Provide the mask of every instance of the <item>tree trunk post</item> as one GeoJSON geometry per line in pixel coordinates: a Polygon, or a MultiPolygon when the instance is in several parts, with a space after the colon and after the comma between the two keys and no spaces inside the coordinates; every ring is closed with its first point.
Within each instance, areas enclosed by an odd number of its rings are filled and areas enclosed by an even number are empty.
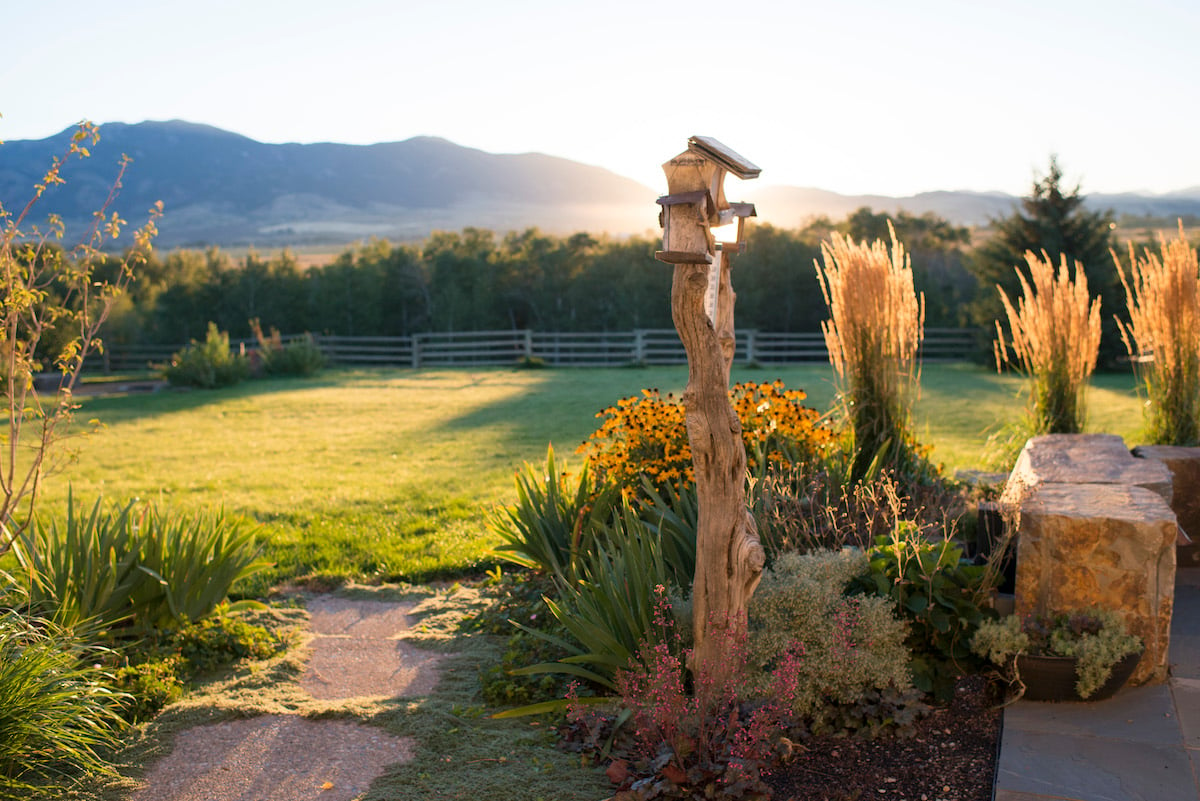
{"type": "MultiPolygon", "coordinates": [[[[725,200],[722,183],[726,169],[744,178],[757,176],[759,169],[715,141],[694,136],[689,142],[689,150],[664,164],[670,195],[657,201],[663,206],[664,248],[655,257],[675,265],[671,299],[673,320],[688,357],[688,383],[682,397],[697,486],[699,512],[696,567],[692,595],[695,645],[690,668],[716,679],[732,667],[729,656],[732,642],[747,630],[747,605],[760,579],[765,562],[755,523],[746,505],[746,459],[741,426],[729,398],[730,373],[735,351],[734,296],[730,275],[730,258],[742,243],[717,246],[709,226],[732,220],[736,212],[725,200]],[[706,301],[712,270],[719,274],[716,302],[706,301]]],[[[753,214],[753,206],[739,204],[739,241],[742,217],[753,214]]]]}

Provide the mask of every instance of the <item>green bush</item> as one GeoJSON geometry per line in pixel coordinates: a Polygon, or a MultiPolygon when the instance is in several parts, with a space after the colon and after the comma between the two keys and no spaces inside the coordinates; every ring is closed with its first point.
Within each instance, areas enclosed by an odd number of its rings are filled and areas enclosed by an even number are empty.
{"type": "Polygon", "coordinates": [[[116,743],[121,723],[117,710],[124,698],[107,687],[108,679],[97,666],[99,649],[84,647],[70,630],[48,620],[32,618],[10,608],[0,609],[0,799],[25,800],[36,794],[38,784],[76,778],[79,773],[106,773],[112,771],[101,754],[116,743]]]}
{"type": "Polygon", "coordinates": [[[136,512],[132,503],[105,511],[99,497],[86,515],[69,494],[65,519],[52,518],[47,525],[41,517],[13,545],[33,608],[54,608],[59,621],[70,626],[88,621],[106,630],[119,626],[138,632],[204,618],[226,597],[235,582],[268,566],[258,558],[252,532],[226,519],[222,512],[192,515],[160,513],[151,503],[136,512]]]}
{"type": "Polygon", "coordinates": [[[749,648],[753,664],[761,668],[760,677],[766,677],[798,643],[803,648],[792,712],[810,720],[825,704],[855,705],[869,692],[904,691],[911,687],[906,644],[908,625],[896,617],[889,599],[867,596],[846,597],[843,593],[852,580],[869,570],[866,554],[849,549],[841,551],[818,551],[806,554],[788,553],[779,557],[772,568],[766,571],[749,605],[750,634],[749,648]]]}
{"type": "Polygon", "coordinates": [[[132,724],[151,719],[163,708],[183,696],[185,670],[182,659],[177,656],[164,656],[158,658],[119,667],[112,673],[114,687],[125,694],[126,701],[121,710],[122,717],[132,724]]]}
{"type": "Polygon", "coordinates": [[[917,687],[944,700],[950,698],[956,678],[975,669],[979,665],[969,646],[977,628],[987,617],[987,602],[996,575],[985,566],[971,564],[963,559],[963,547],[951,539],[931,540],[912,522],[900,522],[890,536],[880,536],[869,553],[869,573],[854,580],[851,585],[854,590],[890,599],[911,624],[908,645],[912,653],[911,667],[917,687]]]}
{"type": "Polygon", "coordinates": [[[210,322],[204,344],[195,341],[174,355],[163,371],[164,376],[172,386],[203,388],[215,388],[235,385],[249,376],[249,361],[244,353],[231,352],[228,332],[220,332],[215,323],[210,322]]]}
{"type": "Polygon", "coordinates": [[[305,333],[302,337],[289,341],[280,349],[270,351],[264,354],[263,365],[265,372],[271,375],[308,377],[319,372],[325,367],[325,356],[310,334],[305,333]]]}
{"type": "Polygon", "coordinates": [[[311,335],[307,333],[284,344],[278,329],[272,328],[269,336],[264,335],[258,320],[254,319],[250,321],[251,330],[259,344],[257,353],[262,371],[269,375],[282,376],[312,376],[325,367],[325,357],[311,335]]]}

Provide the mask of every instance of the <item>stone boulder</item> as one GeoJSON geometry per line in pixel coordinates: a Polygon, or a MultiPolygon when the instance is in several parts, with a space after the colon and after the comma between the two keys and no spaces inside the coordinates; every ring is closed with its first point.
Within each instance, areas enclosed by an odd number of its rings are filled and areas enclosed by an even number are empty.
{"type": "Polygon", "coordinates": [[[1172,474],[1173,490],[1171,505],[1182,531],[1192,541],[1181,543],[1179,556],[1193,564],[1200,563],[1200,448],[1176,446],[1139,446],[1132,451],[1136,457],[1160,462],[1166,466],[1172,474]]]}
{"type": "MultiPolygon", "coordinates": [[[[1131,483],[1068,483],[1040,481],[1015,489],[1010,482],[1008,500],[1019,505],[1015,602],[1015,613],[1022,616],[1035,613],[1052,614],[1094,606],[1110,607],[1122,615],[1131,631],[1145,642],[1145,652],[1130,682],[1135,684],[1165,681],[1170,625],[1174,597],[1176,520],[1162,493],[1131,483]]],[[[1071,458],[1047,459],[1035,454],[1026,462],[1034,466],[1054,467],[1058,479],[1080,468],[1073,460],[1078,450],[1066,449],[1071,458]]],[[[1085,460],[1095,468],[1095,475],[1129,475],[1139,472],[1118,458],[1115,465],[1106,465],[1088,455],[1085,460]]]]}
{"type": "Polygon", "coordinates": [[[1135,458],[1120,436],[1101,434],[1057,434],[1032,437],[1024,447],[1010,475],[1005,494],[1020,493],[1022,487],[1032,487],[1041,484],[1098,484],[1142,487],[1158,494],[1170,505],[1172,498],[1173,479],[1170,470],[1161,462],[1135,458]]]}

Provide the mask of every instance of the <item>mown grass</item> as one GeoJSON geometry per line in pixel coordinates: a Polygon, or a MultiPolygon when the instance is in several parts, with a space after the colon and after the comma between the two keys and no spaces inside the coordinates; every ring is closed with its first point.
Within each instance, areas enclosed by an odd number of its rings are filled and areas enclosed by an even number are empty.
{"type": "MultiPolygon", "coordinates": [[[[488,510],[512,499],[512,472],[524,461],[542,461],[549,441],[572,468],[579,463],[573,451],[597,425],[596,412],[646,386],[678,394],[686,383],[686,367],[636,369],[515,369],[337,370],[312,379],[264,379],[221,390],[87,398],[78,419],[98,418],[105,428],[71,442],[74,460],[48,481],[43,508],[48,514],[64,506],[69,485],[85,503],[100,493],[113,502],[145,497],[182,509],[217,506],[260,523],[259,535],[276,566],[240,590],[259,595],[278,582],[294,579],[385,581],[426,579],[463,573],[486,565],[495,541],[486,528],[488,510]]],[[[978,467],[988,433],[1022,416],[1021,380],[971,365],[926,365],[914,416],[919,440],[934,445],[933,458],[950,469],[978,467]]],[[[1089,402],[1093,430],[1120,434],[1132,442],[1142,418],[1131,375],[1099,376],[1089,402]]],[[[834,399],[832,370],[826,365],[734,369],[734,381],[783,379],[789,387],[805,388],[815,409],[828,410],[834,399]]]]}

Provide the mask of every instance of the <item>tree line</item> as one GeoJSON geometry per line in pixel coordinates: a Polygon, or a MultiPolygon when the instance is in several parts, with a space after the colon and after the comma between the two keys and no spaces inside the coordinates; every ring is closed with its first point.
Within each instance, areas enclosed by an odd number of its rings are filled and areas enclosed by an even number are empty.
{"type": "MultiPolygon", "coordinates": [[[[519,329],[554,331],[611,331],[671,327],[670,304],[671,267],[653,259],[661,241],[644,237],[616,239],[581,233],[563,237],[529,229],[500,236],[489,230],[470,228],[457,232],[436,232],[419,244],[397,244],[377,239],[346,248],[327,264],[304,268],[288,249],[267,257],[251,252],[236,258],[217,248],[156,254],[115,309],[105,336],[111,344],[176,344],[203,337],[210,320],[237,339],[250,336],[250,319],[288,333],[311,332],[356,336],[399,336],[422,332],[519,329]]],[[[835,229],[862,239],[885,235],[889,216],[862,209],[839,224],[820,218],[799,231],[758,224],[750,229],[747,251],[734,260],[738,327],[775,331],[816,331],[825,315],[814,268],[822,239],[835,229]]],[[[964,266],[969,232],[929,215],[917,217],[903,213],[890,218],[912,255],[920,286],[929,299],[929,325],[967,325],[961,303],[974,292],[974,280],[964,266]]]]}
{"type": "MultiPolygon", "coordinates": [[[[237,258],[218,249],[175,251],[154,256],[114,311],[105,337],[110,344],[178,344],[203,337],[210,321],[235,338],[250,337],[250,320],[287,333],[311,332],[355,336],[399,336],[425,332],[518,329],[553,331],[620,331],[638,328],[669,328],[671,268],[653,258],[659,239],[550,235],[533,228],[500,236],[490,230],[467,228],[458,232],[436,232],[417,244],[372,240],[346,248],[327,264],[304,268],[288,249],[268,257],[252,252],[237,258]]],[[[980,245],[973,244],[973,232],[931,214],[886,214],[863,207],[837,223],[821,216],[794,230],[758,223],[749,228],[747,250],[733,262],[737,327],[780,332],[816,332],[826,315],[814,268],[822,242],[835,230],[858,240],[887,239],[889,223],[910,254],[917,291],[925,294],[927,327],[991,327],[999,312],[997,284],[1015,298],[1018,288],[1015,270],[1026,250],[1045,251],[1057,262],[1061,254],[1084,265],[1093,293],[1101,296],[1106,320],[1123,311],[1123,297],[1109,250],[1116,245],[1112,215],[1085,209],[1079,188],[1063,187],[1061,171],[1055,160],[1009,217],[994,222],[980,245]]],[[[1104,357],[1111,360],[1120,347],[1113,330],[1106,331],[1104,357]]]]}

